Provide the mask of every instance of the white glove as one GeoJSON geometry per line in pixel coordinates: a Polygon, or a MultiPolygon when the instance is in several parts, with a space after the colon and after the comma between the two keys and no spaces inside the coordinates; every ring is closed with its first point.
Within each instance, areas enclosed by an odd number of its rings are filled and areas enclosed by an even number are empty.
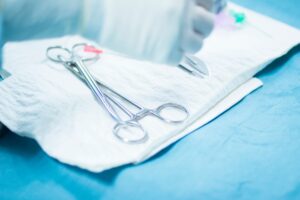
{"type": "Polygon", "coordinates": [[[96,0],[88,7],[85,18],[88,23],[85,33],[89,32],[93,28],[92,34],[84,34],[96,40],[102,45],[137,58],[152,60],[159,62],[178,63],[185,53],[194,53],[200,49],[203,43],[204,38],[208,36],[212,30],[213,26],[213,20],[212,13],[208,12],[213,10],[214,4],[214,0],[202,0],[197,2],[194,0],[142,0],[103,0],[100,2],[96,0]],[[99,13],[99,7],[102,10],[99,13]],[[95,27],[99,28],[96,31],[95,27]]]}
{"type": "Polygon", "coordinates": [[[214,11],[217,3],[213,0],[121,0],[73,0],[71,4],[68,0],[47,0],[43,1],[35,0],[4,0],[4,40],[15,40],[63,35],[68,34],[81,33],[86,36],[97,41],[104,46],[136,58],[146,59],[159,62],[168,63],[178,63],[185,53],[193,53],[199,50],[203,43],[204,38],[212,31],[213,23],[212,14],[208,11],[214,11]]]}
{"type": "Polygon", "coordinates": [[[227,4],[227,0],[196,0],[196,2],[198,5],[203,7],[211,12],[216,13],[218,13],[222,11],[227,4]]]}

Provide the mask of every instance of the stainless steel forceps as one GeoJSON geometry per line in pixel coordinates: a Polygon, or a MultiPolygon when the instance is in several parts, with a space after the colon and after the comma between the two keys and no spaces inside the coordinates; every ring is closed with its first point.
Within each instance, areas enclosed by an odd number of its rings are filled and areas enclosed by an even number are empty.
{"type": "Polygon", "coordinates": [[[82,43],[73,45],[72,50],[59,46],[55,46],[47,48],[47,57],[54,62],[61,63],[75,75],[87,84],[87,85],[91,90],[96,98],[97,102],[101,104],[110,115],[116,122],[116,124],[113,129],[113,133],[117,138],[123,142],[131,144],[138,144],[146,142],[149,137],[147,132],[141,125],[139,121],[147,116],[152,115],[167,123],[176,124],[182,123],[189,117],[189,113],[187,109],[181,105],[170,103],[163,104],[155,109],[148,109],[127,98],[122,95],[93,77],[83,63],[87,61],[95,61],[99,59],[99,55],[95,53],[92,57],[86,57],[84,58],[78,54],[82,53],[84,48],[88,44],[82,43]],[[171,109],[176,112],[180,112],[184,117],[177,119],[168,118],[163,116],[163,112],[171,109]],[[121,103],[120,101],[125,102],[138,110],[135,113],[121,103]],[[114,107],[114,106],[129,118],[123,120],[114,107]]]}

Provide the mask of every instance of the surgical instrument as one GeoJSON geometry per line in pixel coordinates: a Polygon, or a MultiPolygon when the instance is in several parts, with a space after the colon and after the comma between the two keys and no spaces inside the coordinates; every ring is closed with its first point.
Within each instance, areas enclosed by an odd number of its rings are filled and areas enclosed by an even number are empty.
{"type": "Polygon", "coordinates": [[[182,61],[178,66],[179,67],[185,71],[195,76],[201,77],[204,78],[205,76],[209,76],[209,71],[207,65],[199,58],[195,56],[191,55],[186,55],[182,61]]]}
{"type": "Polygon", "coordinates": [[[160,106],[155,109],[148,109],[143,107],[123,96],[114,90],[110,88],[94,78],[89,72],[85,66],[83,62],[91,61],[95,61],[99,59],[99,55],[94,51],[95,57],[82,58],[78,55],[76,50],[80,47],[83,49],[89,45],[82,43],[73,46],[71,50],[64,48],[60,46],[49,47],[47,50],[47,57],[51,60],[55,62],[61,63],[74,74],[88,85],[93,92],[96,98],[101,105],[104,105],[104,107],[116,122],[116,124],[113,129],[113,134],[120,140],[126,143],[135,144],[139,144],[148,141],[148,133],[144,129],[138,121],[149,115],[154,116],[167,123],[176,124],[184,122],[188,118],[189,114],[186,108],[180,105],[172,103],[167,103],[160,106]],[[186,115],[184,118],[179,120],[174,120],[163,117],[162,112],[168,109],[172,109],[178,112],[178,111],[186,115]],[[133,128],[137,129],[142,132],[142,136],[134,139],[132,139],[125,135],[120,134],[122,130],[128,130],[129,128],[133,128]],[[138,109],[137,113],[132,112],[119,102],[117,98],[128,103],[138,109]],[[129,119],[123,120],[121,118],[112,105],[114,105],[129,117],[129,119]],[[55,55],[52,55],[54,50],[56,51],[55,55]]]}

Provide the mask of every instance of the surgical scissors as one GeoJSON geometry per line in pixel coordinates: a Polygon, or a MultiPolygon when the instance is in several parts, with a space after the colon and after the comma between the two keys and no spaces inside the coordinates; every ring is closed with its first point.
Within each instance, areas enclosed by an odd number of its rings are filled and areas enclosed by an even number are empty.
{"type": "Polygon", "coordinates": [[[182,61],[178,66],[179,67],[185,71],[195,76],[203,78],[210,75],[209,72],[207,65],[199,58],[195,56],[191,55],[186,55],[182,61]]]}
{"type": "Polygon", "coordinates": [[[161,105],[155,109],[148,109],[129,99],[102,83],[100,80],[93,77],[84,64],[84,62],[97,60],[101,57],[94,51],[94,56],[85,58],[81,57],[77,53],[78,48],[84,49],[85,46],[94,47],[84,43],[74,44],[71,50],[60,46],[49,47],[46,54],[49,59],[55,62],[62,64],[75,75],[87,84],[100,104],[105,108],[110,115],[116,122],[116,124],[113,129],[113,134],[120,140],[126,143],[133,144],[138,144],[146,142],[149,139],[148,134],[138,121],[149,115],[154,116],[167,123],[174,124],[182,123],[189,117],[189,113],[187,109],[179,104],[171,103],[166,103],[161,105]],[[171,119],[163,116],[162,112],[168,109],[173,109],[173,110],[184,114],[184,118],[178,119],[171,119]],[[129,128],[133,128],[143,133],[137,138],[132,138],[121,133],[123,129],[130,132],[129,128]],[[119,102],[121,100],[136,108],[139,111],[135,114],[119,102]],[[114,105],[125,114],[129,117],[129,119],[123,120],[113,107],[114,105]]]}

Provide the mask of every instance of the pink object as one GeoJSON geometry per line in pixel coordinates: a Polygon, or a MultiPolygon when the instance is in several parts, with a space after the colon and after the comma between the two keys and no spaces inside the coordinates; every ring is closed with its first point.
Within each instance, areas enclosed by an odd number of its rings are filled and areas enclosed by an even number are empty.
{"type": "Polygon", "coordinates": [[[87,52],[95,53],[98,54],[102,54],[103,52],[103,50],[95,48],[94,46],[88,46],[88,45],[84,47],[84,51],[87,52]]]}
{"type": "Polygon", "coordinates": [[[237,29],[236,22],[235,24],[235,20],[226,10],[222,12],[216,16],[215,21],[216,26],[224,29],[234,30],[237,29]]]}

